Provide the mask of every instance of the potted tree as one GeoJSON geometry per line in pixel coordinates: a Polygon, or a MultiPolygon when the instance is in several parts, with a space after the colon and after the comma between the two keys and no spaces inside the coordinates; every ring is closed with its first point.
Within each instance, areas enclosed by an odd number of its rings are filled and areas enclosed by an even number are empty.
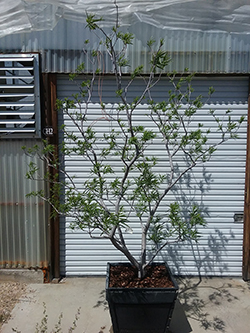
{"type": "MultiPolygon", "coordinates": [[[[107,292],[114,332],[166,332],[168,327],[177,293],[178,287],[167,265],[154,262],[163,248],[169,244],[190,239],[197,241],[199,236],[199,228],[205,225],[204,218],[196,202],[189,209],[189,216],[182,216],[182,204],[173,199],[172,191],[185,175],[198,165],[209,160],[218,147],[229,139],[235,139],[243,117],[233,122],[230,111],[221,120],[212,109],[208,115],[216,126],[212,130],[196,120],[198,115],[204,104],[203,96],[193,96],[192,81],[194,75],[186,72],[181,76],[165,72],[170,59],[164,48],[163,39],[157,42],[149,40],[150,71],[145,75],[143,65],[136,68],[127,75],[122,72],[129,64],[126,54],[127,48],[133,45],[133,35],[119,28],[118,8],[115,0],[117,12],[117,23],[108,33],[101,25],[102,20],[87,14],[87,27],[101,37],[98,46],[89,54],[85,52],[92,64],[92,71],[85,76],[84,64],[78,67],[76,73],[69,76],[74,81],[79,74],[83,77],[78,94],[66,99],[57,101],[57,109],[73,127],[72,131],[64,124],[62,128],[63,138],[60,148],[61,157],[57,159],[54,153],[55,147],[44,140],[44,147],[41,151],[37,146],[26,150],[28,154],[38,154],[47,163],[48,167],[59,171],[51,179],[51,172],[44,177],[51,185],[52,191],[49,196],[40,191],[30,193],[40,197],[47,201],[58,215],[68,216],[73,220],[72,229],[79,228],[88,233],[91,238],[96,239],[104,238],[109,240],[117,250],[123,253],[129,263],[108,264],[107,292]],[[110,103],[99,102],[99,117],[93,118],[90,106],[95,94],[95,87],[100,88],[103,78],[100,57],[103,52],[108,55],[112,64],[116,87],[110,103]],[[91,166],[87,179],[80,186],[75,178],[70,176],[63,167],[63,158],[65,157],[77,156],[84,164],[87,160],[91,166]],[[140,253],[135,253],[128,247],[127,240],[134,228],[140,231],[140,253]],[[162,100],[154,100],[154,93],[164,77],[172,86],[162,100]],[[134,83],[139,80],[143,83],[143,89],[134,97],[134,83]],[[161,145],[162,157],[157,156],[153,147],[161,145]],[[147,104],[146,113],[144,108],[140,108],[143,103],[147,104]],[[217,141],[213,137],[215,130],[217,141]],[[149,278],[153,273],[153,280],[149,278]]],[[[38,179],[38,168],[31,162],[27,176],[32,179],[38,179]]],[[[208,92],[208,99],[213,92],[211,87],[208,92]]]]}

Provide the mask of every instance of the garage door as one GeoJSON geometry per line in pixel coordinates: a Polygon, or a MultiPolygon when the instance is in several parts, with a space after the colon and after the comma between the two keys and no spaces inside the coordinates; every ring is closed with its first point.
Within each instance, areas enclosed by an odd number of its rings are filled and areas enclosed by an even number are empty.
{"type": "MultiPolygon", "coordinates": [[[[185,178],[181,188],[177,188],[171,199],[177,197],[183,199],[188,206],[193,199],[203,207],[207,224],[206,228],[201,229],[202,236],[198,244],[191,242],[178,245],[171,245],[164,250],[158,259],[168,261],[174,273],[179,274],[188,274],[225,275],[240,276],[242,268],[242,252],[243,224],[242,217],[244,205],[244,190],[246,147],[246,124],[244,124],[240,131],[239,139],[230,141],[220,147],[212,158],[205,166],[201,165],[185,178]],[[194,181],[189,181],[191,175],[194,181]]],[[[72,231],[69,226],[71,219],[61,219],[61,274],[69,276],[88,275],[105,275],[107,261],[115,262],[124,261],[123,256],[111,246],[107,240],[93,240],[81,231],[72,231]]],[[[210,109],[218,110],[219,114],[231,109],[234,115],[247,115],[248,77],[203,77],[194,79],[193,85],[195,94],[206,95],[209,87],[213,86],[215,90],[211,100],[205,104],[200,121],[205,121],[204,114],[210,109]]],[[[100,99],[105,103],[115,103],[115,80],[111,77],[103,80],[101,93],[96,89],[90,107],[92,119],[98,119],[99,132],[108,130],[108,121],[99,121],[101,112],[100,99]]],[[[64,160],[65,169],[72,176],[76,176],[79,187],[86,178],[91,166],[77,157],[64,160]]],[[[66,75],[59,75],[57,85],[58,98],[68,97],[77,91],[77,84],[71,83],[66,75]]],[[[138,226],[134,225],[133,232],[129,237],[128,243],[136,256],[139,252],[138,226]]],[[[154,93],[154,100],[162,99],[170,87],[168,81],[163,81],[154,93]]],[[[140,106],[141,115],[138,119],[138,122],[150,127],[149,119],[144,117],[145,112],[148,108],[146,102],[140,106]]],[[[138,92],[142,90],[142,82],[138,81],[132,91],[132,97],[136,97],[138,92]]],[[[73,124],[60,116],[60,125],[64,123],[70,130],[74,130],[73,124]]],[[[162,156],[160,144],[154,147],[158,158],[162,156]]]]}

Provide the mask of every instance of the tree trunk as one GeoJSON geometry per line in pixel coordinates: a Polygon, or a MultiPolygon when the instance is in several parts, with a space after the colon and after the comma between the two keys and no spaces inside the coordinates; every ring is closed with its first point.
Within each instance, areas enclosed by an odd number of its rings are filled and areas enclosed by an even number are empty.
{"type": "Polygon", "coordinates": [[[141,259],[138,271],[138,278],[142,279],[145,275],[146,259],[146,240],[147,234],[146,230],[143,230],[142,234],[141,249],[141,259]]]}

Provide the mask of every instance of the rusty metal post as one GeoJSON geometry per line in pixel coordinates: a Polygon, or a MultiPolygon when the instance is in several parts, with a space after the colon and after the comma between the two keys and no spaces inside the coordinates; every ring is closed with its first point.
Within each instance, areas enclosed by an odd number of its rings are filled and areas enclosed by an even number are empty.
{"type": "MultiPolygon", "coordinates": [[[[58,119],[56,107],[56,100],[57,96],[56,91],[56,74],[43,74],[42,78],[43,88],[44,120],[43,118],[44,129],[49,130],[49,134],[48,139],[50,144],[51,144],[55,147],[54,154],[57,159],[59,155],[58,148],[58,119]]],[[[58,214],[54,214],[50,214],[49,220],[50,230],[50,258],[51,266],[50,273],[51,277],[50,280],[58,280],[60,277],[60,229],[59,218],[58,214]]],[[[51,168],[50,172],[52,180],[58,174],[58,170],[51,168]]],[[[52,213],[52,207],[50,212],[52,213]]],[[[51,187],[49,190],[51,191],[51,187]]]]}

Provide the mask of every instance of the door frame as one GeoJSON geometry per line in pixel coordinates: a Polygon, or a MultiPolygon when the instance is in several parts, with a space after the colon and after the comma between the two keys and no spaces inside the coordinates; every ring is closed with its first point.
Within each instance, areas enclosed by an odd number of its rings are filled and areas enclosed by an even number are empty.
{"type": "MultiPolygon", "coordinates": [[[[53,134],[47,137],[49,144],[54,145],[54,151],[55,157],[59,157],[58,142],[58,114],[56,109],[57,89],[57,75],[54,73],[46,73],[42,75],[42,101],[43,105],[42,109],[44,112],[42,122],[42,129],[48,128],[52,129],[53,134]]],[[[52,213],[52,207],[50,207],[49,223],[50,229],[49,245],[50,261],[50,281],[55,281],[60,279],[60,222],[59,215],[54,212],[52,213]]],[[[58,175],[58,170],[51,168],[50,172],[52,179],[58,175]]],[[[53,188],[49,188],[50,194],[53,188]]]]}
{"type": "Polygon", "coordinates": [[[245,191],[244,214],[244,224],[243,245],[243,259],[242,272],[242,276],[244,281],[250,280],[250,128],[249,124],[250,120],[250,78],[249,76],[248,87],[248,105],[247,128],[247,137],[246,158],[246,162],[245,185],[245,191]]]}

